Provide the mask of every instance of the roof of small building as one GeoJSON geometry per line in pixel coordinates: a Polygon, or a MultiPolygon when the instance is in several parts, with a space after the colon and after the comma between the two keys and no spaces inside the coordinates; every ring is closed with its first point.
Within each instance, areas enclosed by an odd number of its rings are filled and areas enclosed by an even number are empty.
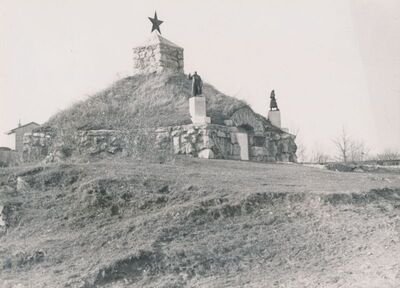
{"type": "Polygon", "coordinates": [[[17,130],[31,125],[40,126],[38,123],[34,122],[29,122],[29,123],[19,126],[5,133],[8,135],[15,133],[17,130]]]}

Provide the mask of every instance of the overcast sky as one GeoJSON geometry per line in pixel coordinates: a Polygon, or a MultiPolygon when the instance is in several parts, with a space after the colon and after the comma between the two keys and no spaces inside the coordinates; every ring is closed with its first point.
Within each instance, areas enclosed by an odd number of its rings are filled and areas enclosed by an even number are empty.
{"type": "Polygon", "coordinates": [[[141,43],[150,35],[151,24],[147,17],[153,16],[155,9],[163,22],[161,26],[162,35],[185,49],[185,73],[198,71],[202,78],[224,93],[247,101],[256,112],[266,115],[269,103],[269,93],[274,88],[281,111],[283,125],[296,133],[309,152],[317,150],[333,153],[332,139],[339,134],[343,125],[353,137],[365,141],[373,153],[400,146],[400,1],[396,0],[258,0],[194,1],[186,0],[152,1],[116,0],[110,1],[88,0],[0,0],[0,146],[13,146],[13,138],[2,133],[15,127],[20,119],[22,124],[32,121],[43,123],[54,113],[106,87],[119,78],[130,75],[132,70],[132,48],[141,43]]]}

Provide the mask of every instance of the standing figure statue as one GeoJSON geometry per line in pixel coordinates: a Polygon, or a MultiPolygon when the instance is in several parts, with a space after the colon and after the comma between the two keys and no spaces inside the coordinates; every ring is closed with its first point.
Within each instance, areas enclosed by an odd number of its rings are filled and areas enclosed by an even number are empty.
{"type": "Polygon", "coordinates": [[[196,71],[195,70],[194,75],[189,74],[188,77],[189,80],[192,80],[192,96],[197,96],[202,94],[202,89],[203,83],[200,76],[198,75],[196,71]]]}
{"type": "Polygon", "coordinates": [[[279,110],[275,96],[275,94],[274,90],[272,90],[270,96],[270,111],[273,111],[275,109],[276,111],[280,111],[279,110]]]}

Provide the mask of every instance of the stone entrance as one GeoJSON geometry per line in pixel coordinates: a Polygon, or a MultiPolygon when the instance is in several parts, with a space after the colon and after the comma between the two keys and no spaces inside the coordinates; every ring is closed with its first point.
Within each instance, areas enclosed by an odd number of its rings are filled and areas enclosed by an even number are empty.
{"type": "Polygon", "coordinates": [[[243,160],[248,161],[249,159],[249,153],[248,136],[247,132],[237,132],[236,135],[237,141],[240,147],[240,159],[243,160]]]}

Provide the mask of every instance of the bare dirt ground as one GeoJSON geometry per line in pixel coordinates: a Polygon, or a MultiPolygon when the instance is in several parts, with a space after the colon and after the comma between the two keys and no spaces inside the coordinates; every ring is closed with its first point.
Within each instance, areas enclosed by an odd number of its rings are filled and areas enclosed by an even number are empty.
{"type": "Polygon", "coordinates": [[[0,169],[0,205],[3,211],[0,225],[0,287],[268,287],[400,287],[400,173],[344,173],[291,164],[269,164],[215,160],[179,159],[173,163],[155,164],[121,160],[82,164],[68,164],[0,169]]]}

